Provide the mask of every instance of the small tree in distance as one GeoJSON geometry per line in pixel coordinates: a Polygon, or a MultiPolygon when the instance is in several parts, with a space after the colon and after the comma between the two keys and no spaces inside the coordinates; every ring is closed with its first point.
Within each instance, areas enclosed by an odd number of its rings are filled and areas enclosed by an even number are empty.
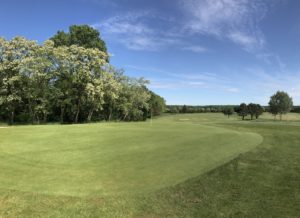
{"type": "Polygon", "coordinates": [[[181,110],[181,113],[188,113],[188,109],[186,105],[184,105],[181,110]]]}
{"type": "Polygon", "coordinates": [[[244,103],[242,103],[238,109],[238,115],[242,117],[242,119],[243,121],[248,114],[248,108],[246,104],[244,103]]]}
{"type": "Polygon", "coordinates": [[[250,103],[247,107],[248,111],[251,116],[251,120],[255,119],[254,118],[254,116],[257,120],[261,114],[262,114],[264,110],[262,106],[258,104],[250,103]]]}
{"type": "Polygon", "coordinates": [[[261,114],[262,115],[264,111],[264,109],[261,105],[257,104],[256,103],[256,107],[255,116],[257,120],[261,114]]]}
{"type": "Polygon", "coordinates": [[[280,120],[282,120],[282,115],[287,113],[290,112],[293,106],[293,102],[291,97],[285,92],[281,91],[278,91],[277,93],[272,96],[271,97],[269,103],[270,108],[270,112],[275,116],[275,120],[278,113],[280,116],[280,120]]]}
{"type": "Polygon", "coordinates": [[[257,110],[256,104],[250,103],[247,107],[249,113],[251,117],[251,119],[252,121],[256,113],[256,108],[257,110]]]}
{"type": "Polygon", "coordinates": [[[228,116],[228,118],[234,113],[234,109],[231,107],[227,107],[223,109],[223,114],[227,116],[228,116]]]}

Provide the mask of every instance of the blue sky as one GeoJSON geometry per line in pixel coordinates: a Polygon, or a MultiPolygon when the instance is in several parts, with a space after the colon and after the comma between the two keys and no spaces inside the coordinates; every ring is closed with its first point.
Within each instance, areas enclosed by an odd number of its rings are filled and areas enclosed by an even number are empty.
{"type": "Polygon", "coordinates": [[[100,30],[101,35],[106,42],[111,56],[111,63],[117,67],[125,69],[127,75],[146,78],[151,81],[150,88],[165,98],[168,104],[186,104],[197,105],[220,104],[234,104],[255,102],[266,105],[270,96],[278,90],[285,90],[293,97],[295,105],[300,103],[300,1],[292,0],[153,0],[149,1],[133,0],[2,0],[0,8],[0,35],[8,39],[20,35],[42,42],[55,34],[57,30],[67,30],[70,25],[77,24],[88,24],[100,30]]]}

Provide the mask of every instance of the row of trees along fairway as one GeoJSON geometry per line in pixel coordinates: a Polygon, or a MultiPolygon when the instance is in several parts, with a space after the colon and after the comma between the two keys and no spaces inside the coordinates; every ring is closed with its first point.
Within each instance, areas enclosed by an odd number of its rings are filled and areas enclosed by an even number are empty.
{"type": "MultiPolygon", "coordinates": [[[[282,120],[282,115],[287,113],[291,111],[293,107],[293,101],[291,97],[285,92],[281,91],[278,91],[277,93],[272,96],[271,97],[269,103],[268,111],[273,114],[275,119],[277,115],[280,115],[280,120],[282,120]]],[[[255,104],[251,103],[247,105],[245,103],[241,103],[239,107],[235,108],[235,112],[240,116],[241,116],[243,120],[249,115],[251,116],[251,120],[255,119],[254,118],[258,119],[261,114],[265,111],[265,108],[258,104],[255,104]]],[[[228,116],[228,117],[234,113],[233,108],[229,107],[225,108],[224,107],[223,113],[228,116]]]]}
{"type": "Polygon", "coordinates": [[[175,114],[180,113],[219,113],[223,111],[224,106],[220,105],[204,106],[200,106],[182,105],[167,105],[166,110],[167,113],[175,114]]]}
{"type": "Polygon", "coordinates": [[[244,120],[246,116],[250,115],[251,116],[251,120],[255,119],[254,118],[254,116],[257,120],[261,114],[265,111],[263,107],[261,105],[257,104],[251,103],[247,105],[244,103],[242,103],[236,110],[236,111],[240,117],[241,116],[243,120],[244,120]]]}
{"type": "Polygon", "coordinates": [[[125,76],[123,70],[118,70],[109,64],[109,58],[105,44],[98,31],[88,26],[70,26],[70,33],[59,32],[49,40],[45,41],[42,45],[21,37],[16,37],[11,40],[0,39],[0,118],[12,124],[16,121],[37,123],[51,121],[58,121],[65,123],[89,122],[93,120],[109,120],[114,119],[130,121],[144,120],[151,115],[158,115],[164,111],[165,105],[165,100],[146,88],[148,81],[142,78],[132,78],[125,76]]]}

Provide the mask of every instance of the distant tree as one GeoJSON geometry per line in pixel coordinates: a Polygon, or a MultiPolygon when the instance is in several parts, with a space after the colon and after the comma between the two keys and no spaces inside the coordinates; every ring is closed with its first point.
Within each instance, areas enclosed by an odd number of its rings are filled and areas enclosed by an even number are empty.
{"type": "Polygon", "coordinates": [[[234,108],[232,107],[227,107],[223,109],[223,114],[227,116],[228,116],[228,119],[234,112],[234,108]]]}
{"type": "Polygon", "coordinates": [[[264,111],[264,109],[261,105],[257,104],[256,103],[256,107],[255,116],[257,120],[261,114],[262,115],[264,111]]]}
{"type": "Polygon", "coordinates": [[[170,109],[170,113],[176,113],[174,114],[179,113],[179,110],[177,106],[172,106],[170,109]]]}
{"type": "Polygon", "coordinates": [[[101,39],[99,31],[87,25],[73,25],[69,27],[69,33],[65,33],[64,31],[58,31],[57,34],[50,38],[54,43],[56,47],[63,46],[68,46],[75,45],[80,46],[86,48],[96,48],[103,52],[107,53],[107,50],[105,42],[101,39]]]}
{"type": "Polygon", "coordinates": [[[255,104],[251,103],[247,106],[248,112],[251,116],[251,120],[253,120],[255,116],[256,119],[258,119],[261,114],[262,114],[264,110],[263,107],[262,108],[259,104],[255,104]]]}
{"type": "Polygon", "coordinates": [[[185,105],[184,105],[181,110],[181,113],[187,113],[188,111],[188,107],[185,105]]]}
{"type": "MultiPolygon", "coordinates": [[[[205,107],[205,112],[207,113],[211,112],[211,108],[207,107],[206,109],[205,107]]],[[[222,110],[223,112],[223,109],[222,110]]]]}
{"type": "Polygon", "coordinates": [[[294,106],[292,110],[290,111],[296,113],[300,113],[300,106],[294,106]]]}
{"type": "Polygon", "coordinates": [[[293,102],[292,99],[286,92],[278,91],[277,93],[272,96],[271,97],[269,103],[270,108],[270,112],[276,117],[279,113],[280,117],[280,120],[282,120],[282,115],[287,113],[290,112],[293,106],[293,102]]]}
{"type": "Polygon", "coordinates": [[[240,105],[238,109],[238,115],[242,117],[242,120],[246,119],[245,118],[248,114],[248,108],[246,104],[244,103],[240,104],[240,105]]]}
{"type": "Polygon", "coordinates": [[[247,108],[249,115],[250,113],[251,119],[252,121],[253,119],[256,114],[257,107],[256,104],[251,103],[249,104],[248,104],[247,108]]]}

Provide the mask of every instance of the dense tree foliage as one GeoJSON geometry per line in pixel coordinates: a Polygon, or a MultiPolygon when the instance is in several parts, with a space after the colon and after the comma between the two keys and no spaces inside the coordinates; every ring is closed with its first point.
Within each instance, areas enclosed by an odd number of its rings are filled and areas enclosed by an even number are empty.
{"type": "Polygon", "coordinates": [[[257,120],[262,113],[263,113],[264,109],[258,104],[251,103],[247,106],[247,110],[251,117],[251,120],[255,119],[254,118],[254,116],[257,120]]]}
{"type": "Polygon", "coordinates": [[[261,105],[257,104],[256,103],[255,117],[257,120],[261,114],[262,115],[265,110],[261,105]]]}
{"type": "Polygon", "coordinates": [[[69,27],[69,33],[65,33],[64,31],[58,31],[56,35],[54,35],[51,39],[54,43],[55,47],[64,46],[68,46],[75,45],[80,46],[86,48],[96,48],[105,53],[107,53],[107,50],[105,42],[101,39],[99,31],[87,25],[73,25],[69,27]]]}
{"type": "Polygon", "coordinates": [[[293,106],[292,110],[290,111],[296,113],[300,113],[300,106],[293,106]]]}
{"type": "Polygon", "coordinates": [[[239,107],[236,112],[237,112],[239,116],[241,116],[244,121],[245,118],[248,114],[248,108],[246,104],[245,103],[241,103],[239,107]]]}
{"type": "Polygon", "coordinates": [[[149,102],[150,114],[151,112],[150,117],[159,115],[164,112],[166,108],[166,104],[165,99],[164,99],[160,96],[151,91],[150,92],[151,96],[149,102]]]}
{"type": "Polygon", "coordinates": [[[89,122],[93,120],[110,119],[114,119],[130,121],[145,120],[151,112],[155,115],[159,115],[164,110],[165,102],[161,97],[148,90],[146,86],[149,82],[141,78],[141,79],[130,78],[124,75],[122,71],[117,70],[107,63],[107,53],[95,48],[84,47],[73,44],[69,46],[56,46],[52,40],[47,41],[41,46],[34,41],[30,41],[21,37],[17,37],[9,41],[0,37],[0,115],[2,120],[6,120],[12,124],[16,121],[37,123],[51,121],[59,121],[62,123],[68,123],[89,122]]]}
{"type": "Polygon", "coordinates": [[[224,115],[228,116],[228,118],[232,115],[234,114],[234,108],[232,107],[227,107],[223,108],[223,111],[222,111],[224,115]]]}
{"type": "Polygon", "coordinates": [[[169,113],[205,113],[209,112],[216,113],[222,112],[224,106],[220,105],[206,106],[199,106],[175,105],[167,105],[166,108],[166,112],[169,113]]]}
{"type": "Polygon", "coordinates": [[[287,113],[290,112],[293,107],[293,103],[292,99],[286,92],[278,91],[277,93],[272,96],[271,97],[269,103],[269,109],[272,114],[276,117],[279,113],[280,117],[280,120],[282,120],[282,115],[287,113]]]}

